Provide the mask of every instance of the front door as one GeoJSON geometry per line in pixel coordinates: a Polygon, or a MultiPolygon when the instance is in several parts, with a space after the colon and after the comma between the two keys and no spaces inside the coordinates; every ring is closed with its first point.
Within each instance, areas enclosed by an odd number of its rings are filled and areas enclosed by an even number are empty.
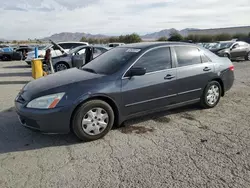
{"type": "Polygon", "coordinates": [[[141,67],[146,68],[146,74],[142,76],[137,76],[130,78],[123,77],[122,82],[122,93],[124,109],[125,115],[135,114],[139,112],[147,111],[157,109],[166,106],[175,102],[176,92],[176,68],[172,68],[172,59],[169,47],[162,47],[155,49],[151,50],[146,53],[137,61],[133,67],[141,67]]]}
{"type": "Polygon", "coordinates": [[[177,66],[177,74],[178,94],[177,99],[179,103],[182,102],[190,101],[195,100],[200,98],[202,94],[205,87],[214,75],[214,68],[213,64],[199,49],[195,47],[185,46],[175,46],[174,49],[175,49],[177,66]]]}

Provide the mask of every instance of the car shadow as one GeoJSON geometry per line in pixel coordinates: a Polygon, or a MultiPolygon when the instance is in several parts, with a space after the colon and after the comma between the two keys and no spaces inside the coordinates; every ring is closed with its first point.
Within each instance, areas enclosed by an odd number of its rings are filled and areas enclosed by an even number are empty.
{"type": "MultiPolygon", "coordinates": [[[[15,111],[14,107],[8,109],[1,112],[0,113],[0,154],[14,152],[33,150],[45,148],[49,147],[64,146],[83,143],[72,133],[60,135],[48,135],[37,132],[32,131],[21,126],[15,111]]],[[[200,108],[195,105],[184,107],[173,110],[157,113],[126,121],[122,126],[118,128],[113,128],[119,130],[123,133],[128,134],[131,130],[126,129],[129,127],[133,128],[133,124],[144,122],[149,120],[153,120],[157,122],[161,122],[168,123],[169,121],[168,115],[191,111],[200,110],[200,108]]],[[[140,126],[137,131],[141,133],[145,132],[144,127],[140,126]]]]}
{"type": "Polygon", "coordinates": [[[140,123],[151,120],[158,122],[164,123],[168,123],[170,122],[170,118],[166,116],[170,115],[179,114],[185,112],[185,113],[195,111],[202,110],[202,108],[197,104],[191,104],[193,105],[189,105],[182,107],[181,107],[174,109],[164,111],[150,114],[151,115],[146,115],[138,118],[134,118],[129,120],[125,122],[124,121],[123,127],[126,126],[130,126],[134,124],[140,123]]]}
{"type": "Polygon", "coordinates": [[[35,132],[25,128],[21,125],[19,121],[16,113],[14,107],[8,109],[1,112],[0,113],[0,154],[12,152],[25,151],[39,149],[48,147],[63,146],[75,144],[79,143],[79,139],[76,138],[73,134],[59,135],[50,135],[42,134],[39,132],[35,132]]]}
{"type": "Polygon", "coordinates": [[[11,69],[15,69],[28,68],[32,68],[28,65],[18,65],[14,66],[6,66],[2,68],[11,69]]]}
{"type": "Polygon", "coordinates": [[[15,76],[24,77],[31,77],[32,75],[33,74],[29,71],[30,72],[21,72],[7,73],[0,73],[0,78],[3,77],[17,77],[15,76]]]}

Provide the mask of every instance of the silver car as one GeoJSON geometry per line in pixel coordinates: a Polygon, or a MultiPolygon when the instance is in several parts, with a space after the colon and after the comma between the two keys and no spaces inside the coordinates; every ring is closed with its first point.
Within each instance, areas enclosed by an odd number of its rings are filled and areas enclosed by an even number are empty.
{"type": "Polygon", "coordinates": [[[64,70],[75,67],[79,68],[80,67],[87,63],[96,57],[109,50],[110,48],[103,46],[79,46],[60,56],[54,57],[52,57],[52,63],[56,72],[64,70]]]}

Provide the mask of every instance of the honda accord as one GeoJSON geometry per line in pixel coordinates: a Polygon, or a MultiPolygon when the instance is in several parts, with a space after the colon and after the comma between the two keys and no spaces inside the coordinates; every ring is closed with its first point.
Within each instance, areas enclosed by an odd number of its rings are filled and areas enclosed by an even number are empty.
{"type": "Polygon", "coordinates": [[[126,120],[151,113],[191,104],[198,103],[205,108],[211,108],[215,107],[228,90],[232,87],[234,80],[234,67],[231,61],[227,58],[218,56],[203,47],[188,43],[166,42],[143,43],[129,44],[114,48],[99,56],[79,69],[75,68],[49,75],[30,82],[22,88],[15,100],[15,106],[20,122],[25,127],[47,133],[67,133],[71,131],[82,140],[86,141],[90,141],[98,139],[106,135],[114,125],[120,125],[126,120]]]}

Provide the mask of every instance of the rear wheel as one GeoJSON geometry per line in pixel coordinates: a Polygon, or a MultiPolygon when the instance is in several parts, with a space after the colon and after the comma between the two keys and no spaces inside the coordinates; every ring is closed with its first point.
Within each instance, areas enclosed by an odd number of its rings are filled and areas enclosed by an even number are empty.
{"type": "Polygon", "coordinates": [[[206,87],[203,93],[201,100],[201,106],[203,106],[205,108],[212,108],[216,106],[220,100],[221,95],[222,91],[222,89],[220,83],[216,81],[211,81],[206,87]]]}
{"type": "Polygon", "coordinates": [[[245,58],[245,60],[250,61],[250,53],[249,51],[245,58]]]}
{"type": "Polygon", "coordinates": [[[80,106],[74,115],[72,123],[72,128],[76,136],[80,139],[84,141],[91,141],[99,139],[106,135],[112,127],[114,123],[114,114],[113,110],[110,105],[103,101],[99,100],[93,100],[88,102],[87,102],[80,106]]]}

